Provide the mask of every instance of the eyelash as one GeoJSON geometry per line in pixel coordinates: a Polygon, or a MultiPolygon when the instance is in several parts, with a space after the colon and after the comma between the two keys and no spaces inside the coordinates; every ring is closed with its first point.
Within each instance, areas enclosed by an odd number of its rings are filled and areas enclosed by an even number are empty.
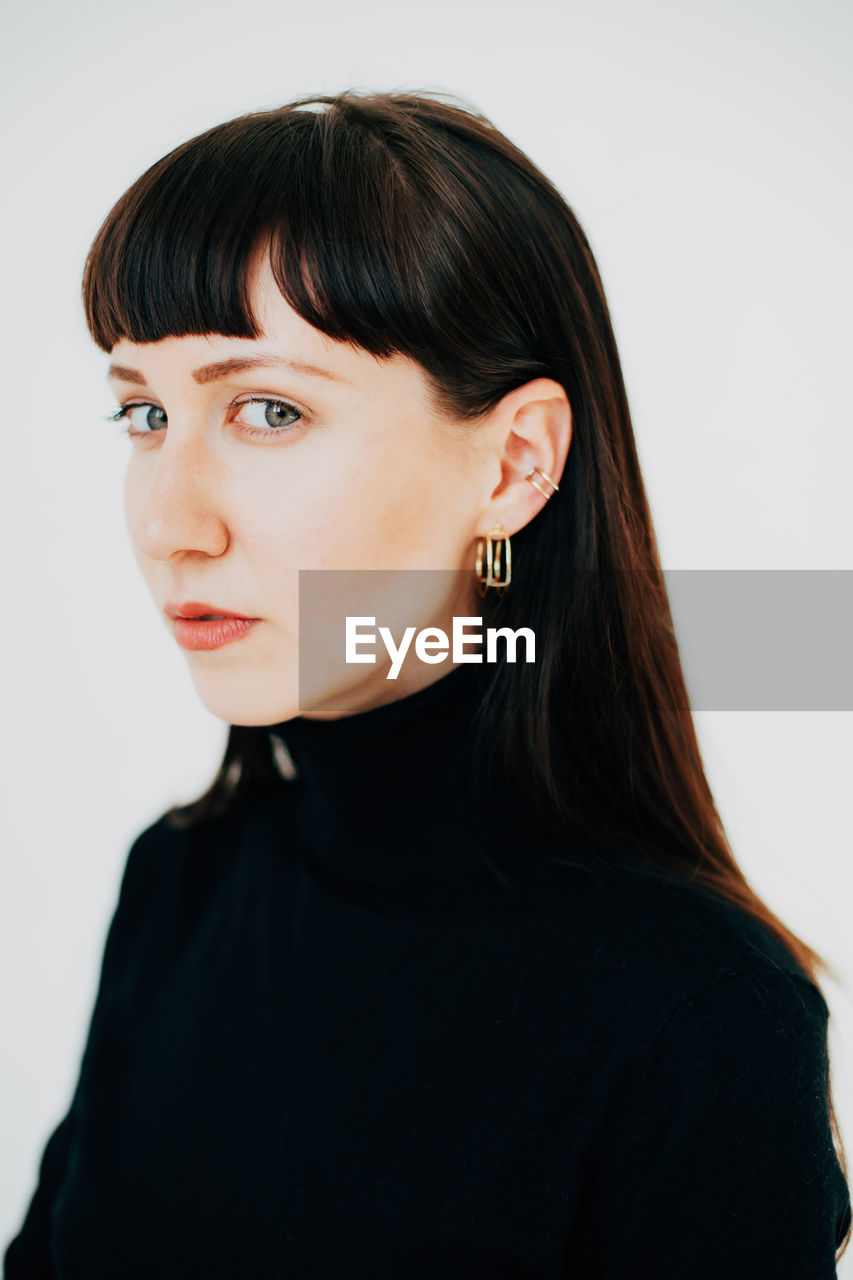
{"type": "MultiPolygon", "coordinates": [[[[280,398],[253,396],[246,400],[239,401],[229,407],[238,409],[247,404],[257,403],[276,406],[283,409],[292,411],[299,415],[297,421],[278,428],[259,428],[238,424],[243,434],[256,438],[268,439],[289,434],[297,429],[300,423],[307,421],[307,415],[297,405],[280,398]]],[[[107,415],[107,421],[119,423],[127,419],[132,409],[143,407],[158,407],[149,402],[136,401],[119,406],[115,412],[107,415]]],[[[159,431],[132,431],[128,425],[123,428],[123,432],[132,439],[159,434],[159,431]]]]}

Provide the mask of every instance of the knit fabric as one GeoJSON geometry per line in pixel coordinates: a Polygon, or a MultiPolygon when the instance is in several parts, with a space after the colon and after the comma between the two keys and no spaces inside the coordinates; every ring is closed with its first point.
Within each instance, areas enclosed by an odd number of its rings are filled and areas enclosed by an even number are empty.
{"type": "Polygon", "coordinates": [[[827,1007],[819,991],[761,925],[680,875],[649,874],[628,859],[594,858],[544,838],[518,809],[509,785],[487,805],[472,804],[469,783],[477,683],[462,665],[414,695],[337,721],[295,719],[269,728],[290,753],[296,776],[258,787],[248,805],[179,831],[160,818],[138,837],[129,851],[77,1084],[69,1109],[46,1145],[28,1213],[5,1255],[6,1280],[313,1279],[318,1278],[584,1280],[828,1280],[850,1213],[849,1193],[834,1151],[826,1107],[827,1007]]]}

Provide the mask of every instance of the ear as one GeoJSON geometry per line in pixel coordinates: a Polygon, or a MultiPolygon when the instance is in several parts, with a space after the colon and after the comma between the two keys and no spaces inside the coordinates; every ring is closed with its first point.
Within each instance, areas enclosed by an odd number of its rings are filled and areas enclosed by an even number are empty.
{"type": "Polygon", "coordinates": [[[554,379],[538,378],[507,394],[492,411],[487,432],[486,450],[491,460],[499,463],[500,479],[477,516],[475,537],[491,532],[498,521],[511,536],[530,522],[549,500],[544,494],[554,494],[552,487],[538,472],[527,478],[536,467],[559,485],[572,438],[572,414],[565,389],[554,379]],[[534,479],[543,492],[533,485],[534,479]]]}

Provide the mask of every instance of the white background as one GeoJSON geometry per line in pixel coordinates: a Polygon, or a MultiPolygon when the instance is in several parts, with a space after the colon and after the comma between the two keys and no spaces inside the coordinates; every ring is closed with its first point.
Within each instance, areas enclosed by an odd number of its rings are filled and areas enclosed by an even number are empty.
{"type": "MultiPolygon", "coordinates": [[[[102,417],[114,407],[104,381],[106,359],[85,333],[78,288],[86,249],[110,206],[143,169],[180,141],[243,110],[275,106],[297,95],[351,87],[445,89],[474,103],[538,162],[563,191],[590,235],[611,305],[664,565],[673,568],[853,568],[849,498],[853,448],[850,430],[851,12],[842,0],[573,3],[565,0],[436,0],[408,8],[399,0],[317,3],[157,0],[126,6],[96,0],[23,6],[20,0],[3,33],[3,406],[2,884],[0,888],[0,977],[3,1005],[0,1234],[4,1248],[30,1200],[43,1143],[67,1106],[75,1082],[107,926],[130,841],[169,804],[198,794],[218,767],[227,729],[199,705],[183,657],[154,610],[127,546],[120,496],[129,443],[102,417]]],[[[696,718],[712,787],[745,873],[770,906],[838,969],[847,989],[827,983],[836,1099],[853,1160],[853,878],[850,835],[851,713],[700,713],[696,718]]],[[[838,1273],[853,1278],[853,1249],[838,1273]]]]}

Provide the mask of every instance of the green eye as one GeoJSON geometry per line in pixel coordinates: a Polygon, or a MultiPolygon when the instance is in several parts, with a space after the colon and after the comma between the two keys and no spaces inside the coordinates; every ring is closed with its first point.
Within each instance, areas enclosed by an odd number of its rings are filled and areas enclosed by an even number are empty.
{"type": "Polygon", "coordinates": [[[241,414],[245,412],[246,416],[236,419],[255,429],[268,432],[283,432],[296,423],[302,416],[299,410],[287,402],[279,400],[258,398],[243,403],[240,407],[241,414]]]}
{"type": "Polygon", "coordinates": [[[130,424],[126,428],[128,435],[138,435],[147,434],[164,429],[167,424],[167,413],[158,405],[144,404],[132,404],[121,406],[114,414],[110,416],[110,420],[115,422],[126,421],[130,424]]]}

